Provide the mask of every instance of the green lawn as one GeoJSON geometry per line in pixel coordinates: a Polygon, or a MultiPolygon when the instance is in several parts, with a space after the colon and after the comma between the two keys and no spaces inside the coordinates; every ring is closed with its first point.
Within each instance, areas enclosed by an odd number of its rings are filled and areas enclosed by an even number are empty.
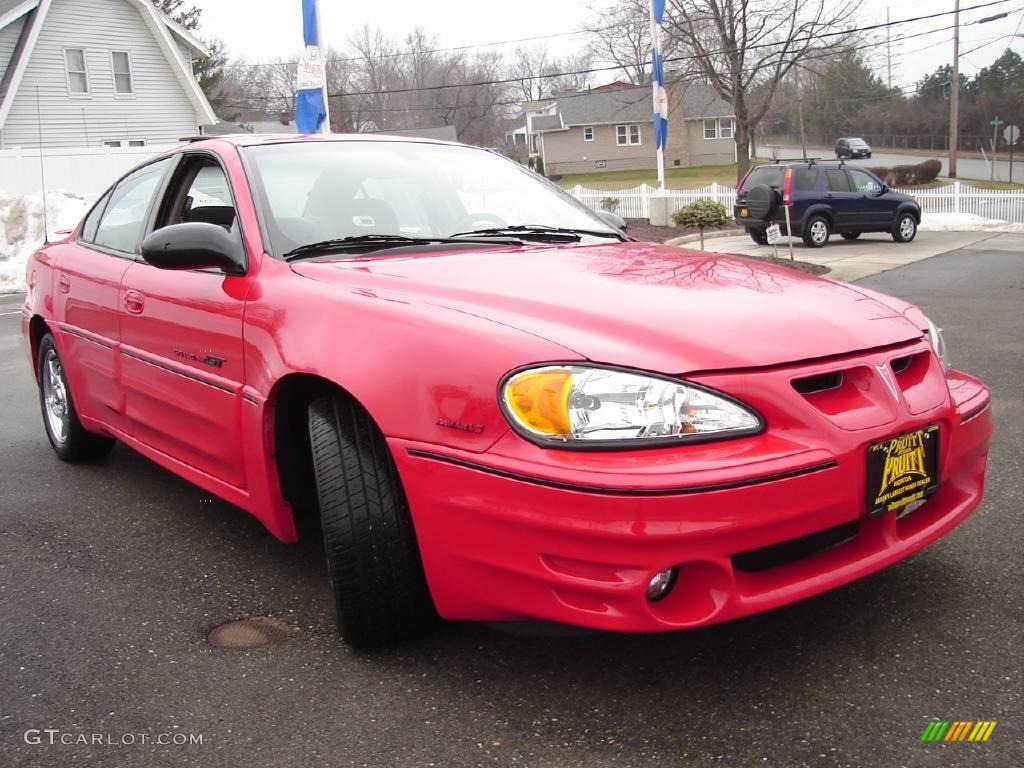
{"type": "MultiPolygon", "coordinates": [[[[645,183],[656,186],[657,176],[655,170],[623,170],[564,175],[556,182],[565,189],[580,184],[588,188],[613,190],[630,188],[645,183]]],[[[736,184],[736,164],[666,168],[666,187],[677,189],[705,186],[714,182],[731,186],[736,184]]]]}

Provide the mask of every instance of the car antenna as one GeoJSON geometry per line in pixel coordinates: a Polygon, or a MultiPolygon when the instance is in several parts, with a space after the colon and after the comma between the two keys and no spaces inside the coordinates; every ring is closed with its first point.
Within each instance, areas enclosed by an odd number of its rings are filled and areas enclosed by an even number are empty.
{"type": "Polygon", "coordinates": [[[40,102],[39,86],[37,84],[36,89],[38,142],[39,144],[39,153],[40,175],[42,191],[42,207],[44,231],[44,245],[49,244],[48,235],[48,223],[44,166],[41,111],[40,102]]]}

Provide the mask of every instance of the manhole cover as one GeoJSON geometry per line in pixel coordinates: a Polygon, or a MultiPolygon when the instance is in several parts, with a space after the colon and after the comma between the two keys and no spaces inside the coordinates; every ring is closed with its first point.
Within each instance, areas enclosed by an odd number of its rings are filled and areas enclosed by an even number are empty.
{"type": "Polygon", "coordinates": [[[270,617],[253,617],[230,622],[216,627],[209,632],[207,639],[210,645],[219,649],[245,649],[267,646],[297,633],[297,629],[277,619],[270,617]]]}

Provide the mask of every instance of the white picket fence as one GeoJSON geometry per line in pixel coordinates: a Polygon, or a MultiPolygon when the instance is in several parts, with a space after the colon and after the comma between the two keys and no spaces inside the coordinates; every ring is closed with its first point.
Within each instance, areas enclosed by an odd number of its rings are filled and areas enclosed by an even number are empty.
{"type": "MultiPolygon", "coordinates": [[[[976,215],[985,218],[1024,223],[1024,190],[986,190],[958,181],[946,186],[926,189],[904,189],[896,190],[912,195],[920,204],[924,215],[938,213],[963,213],[976,215]]],[[[649,219],[649,198],[659,192],[655,186],[644,184],[630,189],[616,190],[596,190],[577,185],[565,191],[594,210],[602,210],[602,200],[609,198],[619,199],[614,212],[625,218],[649,219]]],[[[664,190],[671,199],[670,210],[674,210],[690,202],[700,199],[712,199],[725,205],[730,212],[736,193],[735,188],[716,183],[704,187],[682,190],[664,190]]]]}

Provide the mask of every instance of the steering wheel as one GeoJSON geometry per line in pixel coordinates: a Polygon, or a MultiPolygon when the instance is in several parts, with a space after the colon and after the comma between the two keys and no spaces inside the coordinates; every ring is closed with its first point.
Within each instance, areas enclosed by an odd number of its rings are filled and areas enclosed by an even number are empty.
{"type": "Polygon", "coordinates": [[[487,228],[503,228],[509,225],[506,221],[493,213],[485,212],[478,212],[465,216],[472,230],[487,228]]]}

